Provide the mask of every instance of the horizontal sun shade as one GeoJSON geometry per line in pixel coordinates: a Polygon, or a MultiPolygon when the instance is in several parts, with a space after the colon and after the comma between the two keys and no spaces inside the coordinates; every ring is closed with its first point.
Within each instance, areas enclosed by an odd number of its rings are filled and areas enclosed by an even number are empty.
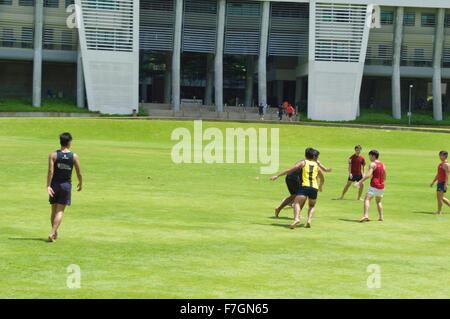
{"type": "Polygon", "coordinates": [[[185,8],[183,18],[183,51],[190,52],[215,53],[217,28],[217,0],[185,0],[185,8]]]}
{"type": "Polygon", "coordinates": [[[227,3],[226,22],[225,39],[225,54],[259,55],[260,32],[261,20],[261,2],[257,1],[251,1],[229,0],[227,3]]]}
{"type": "Polygon", "coordinates": [[[296,3],[292,2],[288,3],[272,2],[271,5],[271,20],[269,40],[269,55],[280,56],[301,56],[306,57],[308,54],[308,44],[309,36],[308,32],[309,28],[309,5],[305,3],[296,3]]]}
{"type": "Polygon", "coordinates": [[[82,0],[83,18],[86,38],[87,50],[93,50],[117,51],[130,52],[133,50],[133,0],[82,0]]]}
{"type": "Polygon", "coordinates": [[[354,62],[359,62],[362,42],[366,18],[366,5],[325,3],[316,3],[316,33],[315,56],[316,61],[354,62]]]}
{"type": "Polygon", "coordinates": [[[140,0],[140,48],[144,50],[169,51],[173,50],[175,16],[174,7],[174,0],[140,0]]]}

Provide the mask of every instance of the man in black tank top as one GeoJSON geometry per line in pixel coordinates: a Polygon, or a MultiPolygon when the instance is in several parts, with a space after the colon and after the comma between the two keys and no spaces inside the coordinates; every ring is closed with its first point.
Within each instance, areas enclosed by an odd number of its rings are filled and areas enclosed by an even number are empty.
{"type": "Polygon", "coordinates": [[[82,191],[82,178],[78,156],[70,151],[72,137],[70,133],[64,133],[60,135],[60,140],[61,148],[49,155],[49,161],[47,183],[47,189],[49,196],[49,201],[52,206],[51,221],[52,230],[48,237],[49,242],[54,242],[58,236],[58,229],[61,223],[66,206],[71,206],[71,191],[72,187],[71,180],[73,168],[76,170],[78,181],[79,182],[77,187],[78,191],[82,191]]]}

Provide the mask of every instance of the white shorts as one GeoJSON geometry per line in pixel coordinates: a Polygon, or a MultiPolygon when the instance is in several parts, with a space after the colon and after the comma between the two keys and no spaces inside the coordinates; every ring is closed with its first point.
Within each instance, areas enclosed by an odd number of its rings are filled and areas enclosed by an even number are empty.
{"type": "Polygon", "coordinates": [[[372,197],[383,197],[384,195],[384,189],[378,189],[371,186],[369,186],[367,194],[368,195],[372,197]]]}

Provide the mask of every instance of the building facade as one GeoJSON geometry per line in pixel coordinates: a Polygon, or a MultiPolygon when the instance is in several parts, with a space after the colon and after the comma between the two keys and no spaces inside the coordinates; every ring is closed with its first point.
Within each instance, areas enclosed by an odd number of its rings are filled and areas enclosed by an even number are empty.
{"type": "Polygon", "coordinates": [[[288,100],[309,113],[308,117],[318,120],[351,120],[357,117],[361,108],[390,109],[394,117],[399,118],[411,102],[413,109],[432,110],[435,119],[440,120],[450,104],[450,2],[445,0],[374,0],[304,1],[209,0],[0,0],[0,97],[32,97],[33,105],[40,106],[43,98],[65,97],[75,99],[78,106],[110,114],[129,114],[143,103],[168,103],[177,111],[191,102],[215,107],[221,113],[227,105],[276,105],[288,100]]]}

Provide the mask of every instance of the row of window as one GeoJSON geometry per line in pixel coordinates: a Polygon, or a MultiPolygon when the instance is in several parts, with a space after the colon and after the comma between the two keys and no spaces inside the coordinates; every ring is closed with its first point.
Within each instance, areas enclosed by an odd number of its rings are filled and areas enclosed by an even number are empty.
{"type": "MultiPolygon", "coordinates": [[[[436,13],[421,13],[421,27],[434,27],[436,24],[436,13]]],[[[381,11],[381,25],[392,25],[394,22],[394,11],[381,11]]],[[[416,12],[404,12],[403,26],[416,26],[416,12]]],[[[450,28],[450,14],[446,14],[445,19],[445,27],[450,28]]]]}
{"type": "MultiPolygon", "coordinates": [[[[51,50],[57,49],[64,50],[75,50],[77,46],[76,42],[74,39],[74,35],[72,31],[66,31],[56,30],[52,28],[44,28],[43,35],[43,48],[51,50]]],[[[15,30],[11,28],[4,28],[0,34],[0,46],[5,47],[10,47],[33,48],[33,36],[34,32],[32,27],[22,27],[21,32],[17,39],[15,35],[21,31],[15,31],[15,30]]]]}
{"type": "MultiPolygon", "coordinates": [[[[44,0],[44,7],[54,8],[58,8],[59,6],[59,0],[44,0]]],[[[35,1],[33,0],[19,0],[19,6],[34,6],[35,1]]],[[[13,0],[0,0],[0,5],[12,5],[13,0]]],[[[74,4],[74,0],[65,0],[65,7],[67,7],[72,4],[74,4]]]]}

